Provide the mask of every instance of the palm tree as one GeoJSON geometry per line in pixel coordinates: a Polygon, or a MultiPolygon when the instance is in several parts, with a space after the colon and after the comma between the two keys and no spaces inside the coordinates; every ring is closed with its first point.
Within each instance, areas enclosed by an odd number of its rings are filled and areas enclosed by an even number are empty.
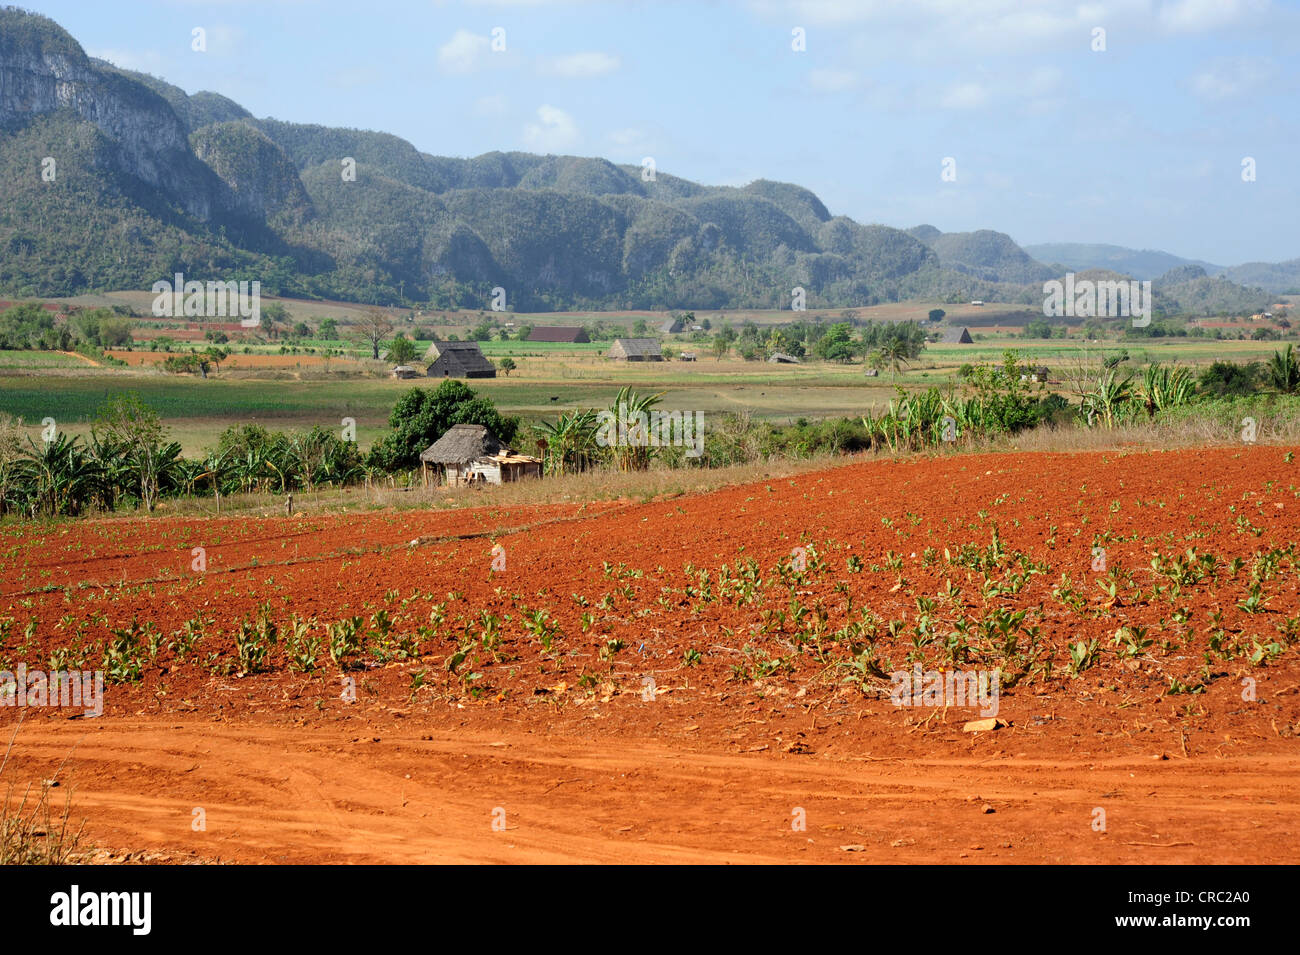
{"type": "Polygon", "coordinates": [[[595,461],[599,454],[599,447],[597,443],[597,413],[591,409],[561,414],[555,423],[540,422],[533,427],[543,448],[547,472],[553,474],[576,473],[587,470],[595,461]]]}
{"type": "Polygon", "coordinates": [[[649,469],[650,463],[657,450],[657,445],[651,445],[653,427],[650,423],[651,409],[662,401],[663,394],[639,395],[626,385],[619,391],[614,403],[607,412],[612,418],[614,429],[621,430],[621,422],[628,422],[627,434],[615,434],[614,440],[606,440],[614,459],[621,471],[644,471],[649,469]],[[648,429],[642,434],[641,423],[643,418],[648,429]]]}
{"type": "Polygon", "coordinates": [[[1280,352],[1274,352],[1270,359],[1267,369],[1271,385],[1284,394],[1295,394],[1300,388],[1300,365],[1297,361],[1291,344],[1287,344],[1284,350],[1280,352]]]}
{"type": "Polygon", "coordinates": [[[879,351],[883,362],[891,365],[896,378],[902,366],[907,365],[911,356],[907,343],[900,338],[895,337],[890,339],[881,345],[879,351]]]}

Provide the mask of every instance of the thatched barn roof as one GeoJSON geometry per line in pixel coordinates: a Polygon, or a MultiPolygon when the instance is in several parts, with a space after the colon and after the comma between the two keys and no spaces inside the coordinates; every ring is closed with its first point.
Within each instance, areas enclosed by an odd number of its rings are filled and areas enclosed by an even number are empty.
{"type": "Polygon", "coordinates": [[[619,338],[614,341],[609,350],[607,357],[614,359],[663,361],[662,349],[658,340],[649,338],[619,338]]]}
{"type": "Polygon", "coordinates": [[[973,344],[973,340],[970,335],[968,329],[964,327],[951,327],[943,330],[940,341],[946,343],[973,344]]]}
{"type": "Polygon", "coordinates": [[[572,343],[588,343],[590,339],[585,329],[581,326],[536,326],[531,331],[527,340],[531,342],[572,343]]]}
{"type": "Polygon", "coordinates": [[[484,426],[475,424],[455,424],[420,455],[420,460],[425,463],[457,465],[511,451],[484,426]]]}
{"type": "Polygon", "coordinates": [[[468,378],[487,377],[496,377],[496,368],[481,352],[478,341],[446,341],[432,343],[425,355],[425,360],[429,363],[426,373],[428,377],[464,377],[468,378]]]}

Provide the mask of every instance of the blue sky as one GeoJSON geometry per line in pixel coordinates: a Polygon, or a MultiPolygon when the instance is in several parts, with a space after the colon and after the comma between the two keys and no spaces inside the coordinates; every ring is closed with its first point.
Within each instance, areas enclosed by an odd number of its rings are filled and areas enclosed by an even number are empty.
{"type": "Polygon", "coordinates": [[[214,90],[235,99],[257,116],[390,131],[433,154],[469,156],[496,149],[595,155],[633,164],[653,156],[659,170],[710,184],[742,184],[760,177],[794,182],[814,190],[835,214],[904,228],[925,222],[949,232],[992,227],[1021,242],[1082,241],[1160,249],[1225,265],[1299,257],[1300,159],[1295,61],[1300,38],[1298,0],[746,0],[689,3],[576,0],[441,2],[434,0],[194,0],[18,0],[64,25],[90,53],[161,77],[189,91],[214,90]],[[956,181],[941,181],[944,157],[955,159],[956,181]],[[206,53],[191,49],[194,28],[206,31],[206,53]],[[1255,160],[1255,181],[1241,178],[1244,158],[1255,160]],[[504,31],[504,51],[491,49],[495,28],[504,31]],[[793,50],[795,28],[804,30],[805,50],[793,50]],[[1105,50],[1094,50],[1096,28],[1104,29],[1105,50]]]}

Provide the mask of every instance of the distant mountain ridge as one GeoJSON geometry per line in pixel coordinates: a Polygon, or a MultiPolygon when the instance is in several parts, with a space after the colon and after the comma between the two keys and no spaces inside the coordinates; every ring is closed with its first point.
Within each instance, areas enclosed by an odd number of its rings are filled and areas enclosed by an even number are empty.
{"type": "MultiPolygon", "coordinates": [[[[195,278],[260,279],[266,293],[398,304],[414,301],[441,307],[485,308],[494,287],[505,287],[507,307],[523,310],[590,308],[790,308],[794,288],[803,288],[807,307],[859,306],[913,298],[1042,302],[1042,282],[1059,272],[998,232],[943,233],[929,225],[908,231],[833,215],[813,192],[793,184],[760,180],[741,187],[710,186],[597,158],[494,152],[471,158],[430,156],[394,134],[258,119],[234,101],[209,91],[191,95],[166,82],[88,57],[72,37],[45,16],[0,8],[0,175],[14,186],[0,205],[0,287],[7,297],[67,295],[102,289],[143,288],[180,270],[195,278]],[[58,167],[52,179],[41,175],[48,158],[58,167]]],[[[1218,300],[1253,308],[1266,294],[1220,279],[1213,291],[1218,300]]],[[[1261,264],[1250,273],[1281,282],[1295,263],[1261,264]]]]}
{"type": "Polygon", "coordinates": [[[1024,246],[1025,251],[1040,261],[1057,264],[1076,270],[1103,268],[1129,275],[1141,280],[1154,279],[1180,266],[1189,265],[1199,266],[1211,275],[1223,272],[1225,267],[1202,261],[1188,259],[1157,250],[1137,250],[1109,244],[1065,243],[1045,243],[1024,246]]]}

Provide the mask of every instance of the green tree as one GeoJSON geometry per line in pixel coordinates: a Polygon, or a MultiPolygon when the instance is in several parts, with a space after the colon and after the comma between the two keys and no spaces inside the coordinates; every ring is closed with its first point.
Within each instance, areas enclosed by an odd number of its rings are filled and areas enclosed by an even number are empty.
{"type": "Polygon", "coordinates": [[[938,308],[929,310],[928,317],[931,322],[939,322],[944,318],[946,314],[945,310],[938,308]]]}
{"type": "Polygon", "coordinates": [[[419,454],[440,437],[454,424],[468,423],[484,425],[502,441],[508,443],[514,439],[519,427],[518,418],[502,416],[490,399],[478,395],[463,382],[455,379],[444,379],[436,389],[413,388],[399,398],[389,417],[390,432],[383,436],[372,448],[367,461],[369,465],[388,471],[411,469],[419,465],[419,454]]]}
{"type": "Polygon", "coordinates": [[[405,364],[415,360],[418,355],[418,348],[412,340],[399,333],[388,343],[386,355],[388,361],[400,364],[405,364]]]}
{"type": "Polygon", "coordinates": [[[498,366],[503,373],[508,377],[511,372],[516,370],[517,366],[513,359],[507,356],[502,358],[498,363],[498,366]]]}
{"type": "Polygon", "coordinates": [[[736,331],[729,325],[724,325],[714,336],[712,340],[712,350],[716,359],[720,361],[727,354],[736,338],[736,331]]]}
{"type": "Polygon", "coordinates": [[[165,431],[158,413],[133,394],[115,396],[101,407],[91,430],[92,440],[98,451],[96,455],[103,463],[120,467],[129,475],[141,501],[150,513],[154,509],[165,473],[179,459],[180,446],[174,442],[164,443],[165,431]]]}
{"type": "Polygon", "coordinates": [[[261,329],[271,338],[276,337],[278,328],[288,323],[290,316],[283,304],[278,302],[271,302],[260,307],[261,323],[261,329]]]}
{"type": "Polygon", "coordinates": [[[1198,388],[1204,394],[1215,397],[1238,397],[1254,394],[1257,390],[1260,373],[1260,365],[1256,362],[1241,364],[1220,360],[1215,360],[1198,375],[1198,388]]]}
{"type": "Polygon", "coordinates": [[[337,321],[332,317],[326,318],[319,323],[317,331],[318,336],[322,339],[333,340],[338,337],[337,321]]]}
{"type": "Polygon", "coordinates": [[[857,350],[853,338],[852,329],[849,323],[834,323],[816,343],[813,350],[815,356],[825,361],[848,362],[853,358],[857,350]]]}

